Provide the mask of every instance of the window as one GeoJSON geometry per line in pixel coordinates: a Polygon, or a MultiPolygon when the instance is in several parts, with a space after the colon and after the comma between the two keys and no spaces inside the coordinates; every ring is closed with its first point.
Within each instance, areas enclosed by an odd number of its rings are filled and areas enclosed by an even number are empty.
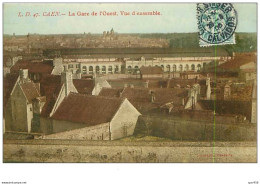
{"type": "Polygon", "coordinates": [[[69,64],[68,67],[69,68],[73,68],[73,64],[69,64]]]}

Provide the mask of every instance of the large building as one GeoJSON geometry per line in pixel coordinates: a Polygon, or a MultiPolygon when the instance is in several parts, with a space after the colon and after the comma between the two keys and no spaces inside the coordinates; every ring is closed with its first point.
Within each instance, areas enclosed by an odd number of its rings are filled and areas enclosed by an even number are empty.
{"type": "Polygon", "coordinates": [[[217,61],[221,64],[232,58],[225,50],[221,49],[214,50],[214,48],[185,49],[156,48],[124,48],[120,49],[110,48],[91,48],[89,49],[67,49],[45,50],[43,55],[47,58],[62,61],[63,69],[71,71],[74,73],[80,72],[83,74],[91,74],[95,73],[99,74],[118,73],[133,73],[138,70],[143,66],[157,66],[162,68],[164,72],[173,72],[196,71],[200,71],[207,65],[213,62],[217,61]],[[58,60],[57,56],[61,56],[58,60]]]}

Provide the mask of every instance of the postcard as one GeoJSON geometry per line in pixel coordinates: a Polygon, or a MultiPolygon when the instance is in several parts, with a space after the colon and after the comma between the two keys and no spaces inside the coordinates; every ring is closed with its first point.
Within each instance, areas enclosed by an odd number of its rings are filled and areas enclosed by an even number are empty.
{"type": "Polygon", "coordinates": [[[3,163],[10,163],[257,163],[257,3],[252,3],[3,3],[3,163]]]}

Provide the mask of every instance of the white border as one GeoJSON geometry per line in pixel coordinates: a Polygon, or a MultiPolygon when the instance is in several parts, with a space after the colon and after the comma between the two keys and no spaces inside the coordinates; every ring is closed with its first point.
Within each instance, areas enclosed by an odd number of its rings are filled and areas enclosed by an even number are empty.
{"type": "MultiPolygon", "coordinates": [[[[256,181],[260,182],[260,169],[259,164],[188,164],[108,164],[13,164],[0,163],[0,182],[14,181],[25,181],[29,184],[55,183],[60,184],[82,183],[86,184],[99,183],[118,183],[123,184],[127,183],[136,184],[142,183],[145,184],[155,183],[159,184],[178,183],[183,183],[218,184],[246,184],[250,182],[256,181]]],[[[1,143],[0,157],[2,162],[2,145],[1,143]]],[[[12,0],[8,2],[24,2],[20,0],[12,0]]],[[[98,0],[94,2],[109,2],[104,0],[98,0]]],[[[3,3],[1,10],[1,17],[3,14],[3,3]]],[[[149,2],[147,1],[130,1],[133,2],[149,2]]],[[[44,2],[54,2],[51,0],[47,0],[44,2]]],[[[1,32],[3,29],[3,24],[1,24],[1,32]]],[[[1,77],[3,71],[0,67],[1,77]]],[[[217,2],[225,2],[224,0],[220,0],[217,2]]],[[[181,2],[192,2],[185,0],[181,2]]],[[[209,0],[206,2],[213,2],[215,1],[209,0]]],[[[235,2],[246,2],[239,0],[235,2]]],[[[173,1],[162,1],[168,3],[173,1]]],[[[2,125],[0,128],[0,132],[2,132],[2,125]]],[[[81,0],[77,2],[87,2],[81,0]]],[[[1,44],[1,54],[3,49],[1,44]]],[[[3,44],[2,36],[1,37],[1,42],[3,44]]],[[[31,3],[36,1],[27,1],[31,3]]],[[[61,1],[65,3],[70,1],[61,1]]],[[[1,78],[1,87],[3,80],[1,78]]],[[[2,144],[2,135],[0,141],[2,144]]],[[[151,2],[159,2],[157,1],[148,1],[151,2]]],[[[120,1],[112,1],[116,3],[120,1]]],[[[3,95],[1,89],[1,96],[3,95]]],[[[3,105],[1,100],[1,107],[3,105]]]]}

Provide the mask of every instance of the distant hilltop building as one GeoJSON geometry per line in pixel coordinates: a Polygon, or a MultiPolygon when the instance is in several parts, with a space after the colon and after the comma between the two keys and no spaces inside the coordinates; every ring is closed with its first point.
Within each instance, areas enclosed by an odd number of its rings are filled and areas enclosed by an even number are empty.
{"type": "Polygon", "coordinates": [[[103,39],[110,40],[114,40],[115,38],[115,33],[113,28],[109,31],[103,31],[103,39]]]}

